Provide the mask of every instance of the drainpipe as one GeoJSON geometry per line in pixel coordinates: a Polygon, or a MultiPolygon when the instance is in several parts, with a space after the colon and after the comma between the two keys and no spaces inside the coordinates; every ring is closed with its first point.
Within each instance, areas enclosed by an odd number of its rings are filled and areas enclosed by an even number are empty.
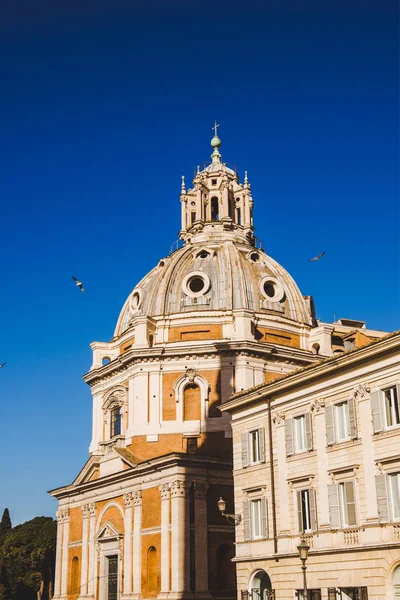
{"type": "Polygon", "coordinates": [[[274,554],[276,555],[278,551],[277,529],[276,520],[276,509],[275,486],[275,482],[273,462],[272,428],[271,401],[268,397],[268,420],[269,442],[269,455],[270,471],[271,485],[272,507],[273,534],[274,546],[274,554]]]}

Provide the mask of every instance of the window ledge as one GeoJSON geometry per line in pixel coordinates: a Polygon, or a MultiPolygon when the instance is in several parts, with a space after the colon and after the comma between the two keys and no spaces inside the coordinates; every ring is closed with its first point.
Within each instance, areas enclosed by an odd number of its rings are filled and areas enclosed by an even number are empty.
{"type": "Polygon", "coordinates": [[[361,445],[362,442],[360,438],[353,438],[355,439],[346,440],[329,445],[326,448],[328,452],[331,452],[338,448],[344,448],[359,444],[361,445]]]}
{"type": "Polygon", "coordinates": [[[307,450],[300,453],[296,453],[286,457],[287,461],[291,462],[295,462],[297,460],[302,460],[307,457],[317,456],[317,452],[315,448],[311,450],[307,450]]]}
{"type": "Polygon", "coordinates": [[[400,434],[400,425],[397,426],[393,427],[392,427],[373,434],[373,440],[382,438],[395,436],[400,434]]]}

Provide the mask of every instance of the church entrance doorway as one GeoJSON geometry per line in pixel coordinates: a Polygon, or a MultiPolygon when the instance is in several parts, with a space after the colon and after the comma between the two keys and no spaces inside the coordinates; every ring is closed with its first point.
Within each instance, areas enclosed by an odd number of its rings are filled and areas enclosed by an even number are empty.
{"type": "Polygon", "coordinates": [[[118,555],[108,556],[108,593],[107,600],[118,600],[118,555]]]}

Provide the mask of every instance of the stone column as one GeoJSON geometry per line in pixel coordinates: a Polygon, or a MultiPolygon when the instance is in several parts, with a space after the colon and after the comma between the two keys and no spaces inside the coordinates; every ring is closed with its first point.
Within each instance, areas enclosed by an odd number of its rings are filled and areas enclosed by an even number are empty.
{"type": "Polygon", "coordinates": [[[63,512],[63,539],[61,561],[62,566],[61,581],[61,597],[67,597],[68,570],[68,553],[69,531],[69,509],[65,509],[63,512]]]}
{"type": "Polygon", "coordinates": [[[205,482],[194,482],[194,496],[195,502],[194,506],[195,542],[195,570],[196,598],[201,597],[211,597],[208,588],[208,538],[207,515],[207,492],[209,485],[205,482]]]}
{"type": "Polygon", "coordinates": [[[123,594],[129,597],[132,591],[132,508],[133,496],[131,492],[124,495],[125,510],[124,525],[124,576],[123,583],[124,581],[123,594]]]}
{"type": "Polygon", "coordinates": [[[158,598],[166,598],[170,589],[170,535],[169,531],[170,525],[170,497],[171,493],[169,483],[160,486],[161,500],[161,590],[158,598]]]}
{"type": "Polygon", "coordinates": [[[142,494],[141,490],[133,491],[134,513],[134,549],[133,556],[134,566],[133,579],[134,597],[137,598],[141,597],[141,538],[142,516],[142,494]]]}
{"type": "Polygon", "coordinates": [[[88,586],[88,596],[94,597],[96,592],[96,579],[97,561],[95,543],[96,514],[96,503],[92,503],[88,505],[89,509],[89,553],[88,586]]]}
{"type": "Polygon", "coordinates": [[[82,546],[81,569],[80,590],[79,597],[83,597],[87,596],[88,565],[88,540],[89,534],[88,530],[89,526],[89,505],[87,504],[82,506],[82,517],[83,521],[82,532],[82,546]]]}
{"type": "Polygon", "coordinates": [[[61,568],[63,536],[63,524],[64,510],[57,510],[57,531],[56,554],[55,579],[54,590],[54,598],[58,598],[61,593],[61,568]]]}
{"type": "Polygon", "coordinates": [[[178,480],[173,483],[171,488],[172,536],[172,580],[171,585],[172,597],[182,597],[189,588],[190,574],[190,534],[189,511],[189,489],[188,484],[184,481],[178,480]]]}
{"type": "Polygon", "coordinates": [[[181,199],[181,227],[182,231],[186,231],[187,230],[186,207],[186,203],[184,199],[181,199]]]}

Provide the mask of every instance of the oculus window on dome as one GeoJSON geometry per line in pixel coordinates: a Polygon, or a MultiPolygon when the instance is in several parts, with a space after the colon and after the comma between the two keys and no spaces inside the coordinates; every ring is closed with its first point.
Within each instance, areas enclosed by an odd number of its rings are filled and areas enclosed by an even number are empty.
{"type": "Polygon", "coordinates": [[[185,294],[193,298],[197,298],[204,295],[209,291],[210,287],[210,280],[207,274],[199,271],[198,271],[187,274],[182,283],[182,289],[185,294]]]}
{"type": "Polygon", "coordinates": [[[138,311],[142,305],[143,297],[141,290],[137,289],[135,289],[132,293],[130,303],[131,309],[134,311],[138,311]]]}
{"type": "Polygon", "coordinates": [[[266,276],[261,279],[260,285],[260,291],[264,298],[272,302],[280,302],[284,297],[285,293],[283,287],[279,281],[275,278],[270,276],[266,276]]]}

